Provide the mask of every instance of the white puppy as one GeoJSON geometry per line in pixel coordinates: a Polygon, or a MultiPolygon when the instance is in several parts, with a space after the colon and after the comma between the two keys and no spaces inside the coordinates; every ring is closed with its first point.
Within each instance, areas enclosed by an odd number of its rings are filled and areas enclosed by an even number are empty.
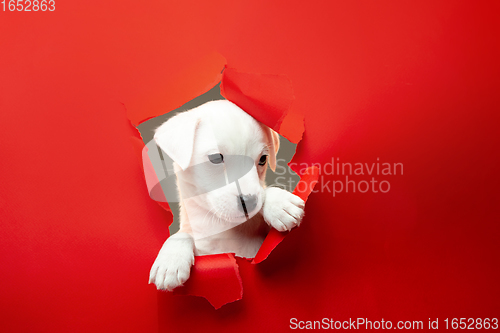
{"type": "Polygon", "coordinates": [[[194,262],[194,256],[221,253],[234,253],[239,257],[254,258],[271,226],[280,231],[286,231],[298,226],[304,214],[304,203],[302,199],[284,190],[273,187],[265,187],[265,177],[267,165],[274,171],[276,164],[276,156],[279,146],[279,135],[275,132],[257,121],[233,103],[225,100],[209,102],[189,111],[181,113],[168,120],[156,130],[155,139],[158,146],[174,161],[173,165],[177,178],[180,204],[180,230],[166,240],[151,269],[149,283],[155,283],[158,289],[172,290],[181,285],[189,278],[190,269],[194,262]]]}

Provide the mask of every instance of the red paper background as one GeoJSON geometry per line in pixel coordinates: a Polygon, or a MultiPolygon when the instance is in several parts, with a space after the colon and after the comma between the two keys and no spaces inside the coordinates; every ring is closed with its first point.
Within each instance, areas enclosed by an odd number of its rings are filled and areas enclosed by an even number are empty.
{"type": "Polygon", "coordinates": [[[365,317],[374,320],[425,320],[430,317],[499,317],[500,299],[498,176],[499,45],[498,2],[416,1],[361,1],[323,5],[301,2],[238,1],[150,2],[112,1],[56,2],[56,12],[0,12],[0,173],[1,250],[0,331],[144,332],[233,330],[250,331],[287,331],[291,316],[304,320],[365,317]],[[404,163],[404,175],[390,178],[392,190],[386,194],[312,194],[308,200],[306,216],[300,229],[289,234],[264,263],[242,266],[243,299],[216,310],[203,298],[158,293],[147,281],[150,267],[167,234],[167,213],[149,198],[141,170],[130,141],[134,129],[128,123],[124,106],[146,104],[151,108],[180,103],[174,88],[191,86],[180,74],[214,51],[225,56],[229,66],[242,71],[286,75],[292,82],[296,98],[292,108],[304,115],[306,132],[296,155],[297,162],[330,162],[332,155],[344,161],[370,163],[376,160],[404,163]]]}

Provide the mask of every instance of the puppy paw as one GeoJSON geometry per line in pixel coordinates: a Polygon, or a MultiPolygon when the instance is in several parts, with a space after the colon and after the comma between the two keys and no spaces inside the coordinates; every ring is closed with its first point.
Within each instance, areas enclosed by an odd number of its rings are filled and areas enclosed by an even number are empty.
{"type": "Polygon", "coordinates": [[[176,234],[167,239],[167,240],[162,247],[151,269],[149,280],[149,283],[154,283],[158,290],[164,290],[171,291],[177,287],[181,286],[186,282],[190,275],[190,271],[191,267],[194,263],[194,243],[191,237],[186,234],[182,235],[176,234]]]}
{"type": "Polygon", "coordinates": [[[299,226],[304,214],[304,206],[305,204],[303,200],[297,196],[283,189],[272,187],[266,188],[266,195],[263,210],[263,216],[265,221],[274,228],[281,232],[288,231],[297,226],[299,226]]]}

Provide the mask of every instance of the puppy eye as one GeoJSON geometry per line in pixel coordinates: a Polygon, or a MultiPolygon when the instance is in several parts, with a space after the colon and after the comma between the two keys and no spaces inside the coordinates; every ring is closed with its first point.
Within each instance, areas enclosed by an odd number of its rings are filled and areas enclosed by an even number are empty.
{"type": "Polygon", "coordinates": [[[219,164],[223,162],[223,155],[219,153],[214,154],[208,155],[209,160],[214,164],[219,164]]]}
{"type": "Polygon", "coordinates": [[[258,164],[262,166],[266,164],[267,160],[267,155],[262,155],[260,159],[258,164]]]}

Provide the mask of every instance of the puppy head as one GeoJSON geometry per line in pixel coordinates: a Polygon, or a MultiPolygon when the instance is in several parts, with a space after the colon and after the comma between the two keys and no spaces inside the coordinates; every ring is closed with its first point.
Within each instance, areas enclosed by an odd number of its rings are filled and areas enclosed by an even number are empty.
{"type": "Polygon", "coordinates": [[[214,214],[219,220],[240,223],[252,217],[262,208],[265,176],[268,164],[273,171],[276,166],[276,154],[279,148],[279,137],[277,133],[258,122],[234,104],[226,100],[207,102],[192,110],[176,115],[158,128],[155,134],[155,142],[173,160],[182,201],[187,200],[194,201],[197,207],[214,214]]]}

